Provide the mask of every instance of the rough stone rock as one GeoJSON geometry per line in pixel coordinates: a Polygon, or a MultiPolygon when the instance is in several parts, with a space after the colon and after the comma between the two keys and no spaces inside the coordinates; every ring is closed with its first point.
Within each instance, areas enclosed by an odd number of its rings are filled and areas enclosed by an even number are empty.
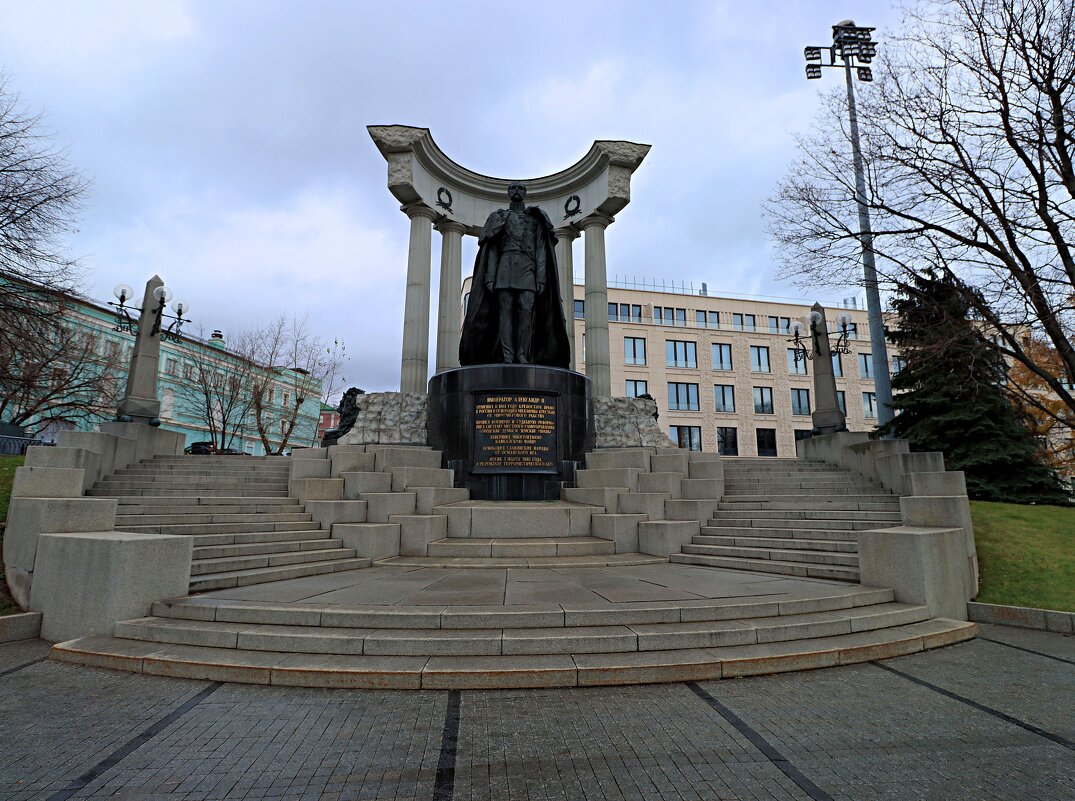
{"type": "Polygon", "coordinates": [[[656,402],[642,398],[608,397],[599,396],[593,399],[595,430],[595,447],[600,448],[631,447],[675,447],[675,445],[661,429],[653,415],[656,409],[656,402]]]}
{"type": "Polygon", "coordinates": [[[382,393],[368,393],[356,397],[357,417],[352,430],[338,440],[338,445],[363,444],[398,444],[427,445],[427,395],[415,393],[386,392],[382,393]]]}

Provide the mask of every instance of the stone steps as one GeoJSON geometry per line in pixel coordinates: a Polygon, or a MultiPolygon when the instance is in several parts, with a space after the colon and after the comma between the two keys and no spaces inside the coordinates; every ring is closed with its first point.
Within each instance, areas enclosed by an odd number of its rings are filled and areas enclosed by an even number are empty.
{"type": "Polygon", "coordinates": [[[795,561],[784,561],[780,560],[680,553],[670,555],[670,561],[674,563],[734,569],[794,576],[857,582],[859,578],[858,568],[844,566],[812,564],[795,561]]]}
{"type": "Polygon", "coordinates": [[[828,549],[815,549],[802,547],[790,549],[770,546],[700,543],[696,537],[694,542],[683,546],[682,551],[685,554],[724,556],[736,558],[759,559],[805,564],[837,565],[858,568],[858,553],[843,553],[828,549]]]}
{"type": "MultiPolygon", "coordinates": [[[[166,644],[111,637],[88,637],[54,646],[50,655],[53,660],[154,675],[284,686],[367,688],[432,689],[530,688],[634,684],[718,679],[852,664],[913,653],[974,638],[975,624],[938,619],[858,632],[751,644],[625,652],[491,655],[485,656],[387,656],[371,654],[334,655],[166,644]]],[[[265,639],[248,638],[263,645],[273,634],[267,631],[265,639]]],[[[512,643],[521,645],[527,638],[509,638],[512,643]]]]}
{"type": "Polygon", "coordinates": [[[160,504],[143,504],[126,499],[117,505],[117,522],[120,517],[153,516],[167,516],[206,515],[212,517],[235,515],[252,515],[303,514],[302,507],[298,499],[287,499],[291,503],[270,503],[286,499],[271,499],[249,499],[258,502],[225,504],[178,504],[171,506],[160,504]]]}
{"type": "Polygon", "coordinates": [[[857,553],[857,543],[853,540],[849,541],[783,537],[741,536],[703,534],[693,538],[693,543],[697,545],[717,545],[743,547],[770,548],[798,550],[811,550],[830,551],[842,553],[857,553]]]}
{"type": "Polygon", "coordinates": [[[509,502],[466,501],[434,507],[433,513],[447,516],[447,534],[448,538],[521,539],[579,537],[589,537],[591,516],[604,510],[600,507],[564,501],[530,502],[509,502]]]}
{"type": "Polygon", "coordinates": [[[718,509],[710,520],[758,519],[787,520],[818,520],[831,522],[844,521],[872,524],[873,523],[898,525],[902,519],[899,511],[892,512],[873,510],[849,510],[843,509],[835,510],[789,509],[718,509]]]}
{"type": "Polygon", "coordinates": [[[570,556],[460,557],[406,556],[394,557],[378,560],[377,564],[398,567],[458,569],[514,568],[522,569],[537,568],[599,568],[613,566],[620,567],[663,563],[667,563],[667,557],[636,553],[570,556]]]}
{"type": "Polygon", "coordinates": [[[345,557],[306,564],[257,568],[253,569],[230,571],[192,576],[190,587],[190,592],[200,592],[246,586],[274,581],[278,581],[369,567],[372,561],[367,558],[349,558],[345,557]]]}
{"type": "Polygon", "coordinates": [[[126,525],[122,530],[137,533],[144,533],[186,536],[217,534],[248,533],[272,531],[289,532],[300,532],[320,529],[320,524],[311,520],[295,522],[273,522],[260,520],[255,522],[235,523],[185,524],[163,525],[126,525]]]}
{"type": "Polygon", "coordinates": [[[587,556],[615,554],[615,547],[612,541],[595,537],[552,537],[527,539],[517,538],[448,538],[432,542],[428,546],[427,555],[433,557],[510,557],[587,556]]]}
{"type": "MultiPolygon", "coordinates": [[[[302,511],[276,511],[236,513],[226,512],[206,511],[204,506],[199,512],[171,513],[116,514],[117,530],[124,530],[125,525],[159,526],[166,525],[186,525],[224,523],[248,523],[262,521],[269,523],[296,522],[308,522],[312,519],[309,513],[302,511]]],[[[280,507],[267,507],[274,510],[280,507]]]]}
{"type": "Polygon", "coordinates": [[[195,548],[223,545],[240,545],[260,543],[291,542],[302,542],[324,538],[326,531],[319,529],[312,529],[305,531],[291,531],[215,534],[192,535],[192,540],[195,548]]]}
{"type": "MultiPolygon", "coordinates": [[[[192,496],[191,489],[186,487],[166,488],[154,485],[146,488],[103,488],[94,487],[87,491],[87,495],[95,497],[111,497],[116,498],[139,497],[147,497],[164,498],[171,497],[188,499],[195,497],[202,499],[209,497],[225,497],[229,498],[242,497],[238,495],[236,487],[204,489],[198,489],[196,496],[192,496]]],[[[251,497],[264,498],[288,498],[288,491],[285,483],[284,489],[267,489],[259,485],[251,485],[251,497]]]]}
{"type": "Polygon", "coordinates": [[[835,482],[828,484],[817,482],[775,483],[761,481],[749,484],[726,482],[724,489],[725,498],[756,495],[761,493],[779,495],[815,495],[834,496],[876,494],[884,494],[892,498],[892,493],[886,493],[881,487],[864,485],[849,485],[842,482],[835,482]]]}
{"type": "Polygon", "coordinates": [[[298,499],[289,497],[231,496],[149,496],[122,498],[118,501],[118,508],[123,511],[127,507],[138,507],[140,512],[122,511],[129,514],[142,513],[153,507],[169,507],[168,511],[176,510],[199,511],[207,507],[206,511],[216,511],[219,506],[246,506],[253,505],[259,508],[271,506],[277,507],[298,506],[302,503],[298,499]]]}
{"type": "Polygon", "coordinates": [[[288,540],[273,542],[255,542],[244,544],[213,545],[194,547],[193,552],[193,560],[202,560],[240,556],[266,554],[273,554],[304,551],[316,551],[342,547],[342,540],[335,538],[321,538],[305,540],[288,540]]]}
{"type": "Polygon", "coordinates": [[[781,527],[777,521],[764,520],[761,525],[754,527],[748,525],[738,526],[703,526],[700,531],[701,536],[728,537],[764,537],[826,540],[857,544],[857,535],[855,530],[850,528],[836,528],[828,527],[819,522],[816,526],[806,525],[793,525],[802,521],[788,521],[793,526],[781,527]]]}
{"type": "Polygon", "coordinates": [[[322,550],[297,550],[279,553],[267,553],[212,557],[195,559],[192,563],[191,575],[193,582],[194,577],[229,572],[238,572],[259,568],[332,561],[343,559],[353,558],[357,555],[353,549],[343,548],[338,541],[330,541],[330,546],[322,550]]]}

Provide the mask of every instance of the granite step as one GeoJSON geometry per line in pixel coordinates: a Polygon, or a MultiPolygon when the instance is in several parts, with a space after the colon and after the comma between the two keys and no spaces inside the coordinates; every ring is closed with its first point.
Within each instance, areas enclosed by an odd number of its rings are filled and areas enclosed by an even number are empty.
{"type": "Polygon", "coordinates": [[[54,645],[49,658],[63,662],[139,673],[204,680],[287,686],[383,689],[490,689],[617,685],[708,680],[847,665],[910,654],[972,639],[977,632],[974,623],[935,619],[888,628],[831,636],[741,646],[599,654],[416,657],[412,656],[335,655],[171,645],[101,636],[88,637],[54,645]]]}
{"type": "Polygon", "coordinates": [[[842,553],[857,553],[857,544],[854,540],[850,541],[781,537],[736,536],[730,535],[713,535],[703,534],[693,538],[693,544],[700,545],[710,545],[798,550],[832,551],[842,553]]]}
{"type": "Polygon", "coordinates": [[[609,540],[595,537],[557,537],[524,539],[516,538],[448,538],[432,542],[428,546],[427,555],[433,557],[526,557],[607,555],[615,553],[615,543],[609,540]]]}
{"type": "Polygon", "coordinates": [[[295,498],[271,496],[267,497],[226,495],[218,496],[199,495],[195,497],[179,496],[157,496],[145,495],[139,496],[122,497],[118,502],[120,508],[127,506],[154,507],[185,508],[209,507],[213,511],[222,506],[239,505],[245,506],[254,505],[260,507],[273,506],[278,507],[301,506],[301,501],[295,498]]]}
{"type": "Polygon", "coordinates": [[[298,499],[288,499],[293,502],[289,504],[274,503],[224,504],[178,504],[173,506],[153,504],[146,504],[130,499],[126,499],[117,506],[117,517],[166,516],[206,515],[213,516],[236,515],[249,515],[304,514],[303,506],[298,499]]]}
{"type": "Polygon", "coordinates": [[[123,530],[135,533],[144,533],[183,536],[248,533],[269,531],[278,532],[299,532],[320,530],[320,523],[316,521],[284,522],[257,521],[245,523],[174,524],[166,525],[127,525],[123,530]]]}
{"type": "Polygon", "coordinates": [[[751,559],[759,559],[792,563],[834,565],[858,568],[858,553],[844,553],[820,549],[816,550],[803,548],[793,549],[785,549],[762,546],[744,546],[732,544],[720,544],[700,543],[696,542],[682,546],[682,553],[701,555],[751,559]]]}
{"type": "Polygon", "coordinates": [[[794,576],[858,582],[859,578],[858,568],[844,566],[811,564],[798,562],[764,559],[680,553],[670,555],[669,560],[674,563],[734,569],[754,572],[771,573],[794,576]]]}
{"type": "Polygon", "coordinates": [[[667,563],[668,558],[637,553],[610,553],[587,556],[464,557],[403,556],[386,558],[378,561],[379,565],[398,567],[457,569],[516,568],[520,569],[541,568],[596,568],[667,563]]]}
{"type": "Polygon", "coordinates": [[[755,527],[745,526],[702,526],[700,535],[723,538],[730,537],[744,537],[783,538],[831,541],[853,544],[857,544],[857,532],[849,528],[839,529],[820,526],[814,528],[803,526],[790,527],[764,526],[755,527]]]}
{"type": "MultiPolygon", "coordinates": [[[[220,488],[192,490],[188,488],[163,488],[158,485],[146,488],[110,488],[103,489],[95,487],[88,490],[87,495],[95,497],[113,497],[117,498],[150,496],[157,497],[174,497],[203,499],[207,497],[225,497],[232,498],[244,496],[234,488],[220,488]]],[[[288,489],[265,489],[256,484],[251,486],[248,497],[267,498],[279,497],[288,498],[288,489]]]]}
{"type": "Polygon", "coordinates": [[[224,545],[243,545],[248,544],[293,541],[302,541],[322,539],[329,532],[319,529],[312,529],[304,531],[261,531],[248,533],[198,534],[192,536],[194,548],[224,545]]]}
{"type": "Polygon", "coordinates": [[[263,583],[364,568],[370,566],[371,560],[367,558],[344,558],[307,564],[270,567],[208,574],[192,577],[190,584],[190,592],[200,592],[246,586],[263,583]]]}
{"type": "Polygon", "coordinates": [[[711,519],[731,520],[736,519],[830,520],[835,521],[839,520],[865,522],[872,521],[880,522],[893,521],[898,525],[902,514],[898,511],[835,509],[717,509],[711,519]]]}
{"type": "Polygon", "coordinates": [[[877,494],[892,495],[879,485],[859,484],[849,484],[841,482],[826,483],[813,481],[787,482],[776,483],[760,481],[750,483],[726,481],[724,487],[725,495],[740,496],[756,495],[760,493],[782,495],[819,495],[822,490],[825,495],[854,495],[877,494]]]}
{"type": "Polygon", "coordinates": [[[737,529],[742,528],[811,530],[822,531],[834,531],[841,530],[852,534],[856,531],[883,528],[897,526],[899,522],[849,519],[843,520],[824,517],[815,519],[801,518],[784,519],[772,517],[756,518],[739,516],[723,517],[717,518],[710,518],[704,527],[737,529]]]}
{"type": "Polygon", "coordinates": [[[242,544],[233,544],[200,546],[193,548],[193,559],[198,560],[262,554],[272,554],[303,551],[315,551],[341,547],[342,540],[334,538],[321,538],[305,540],[285,540],[274,542],[258,542],[242,544]]]}
{"type": "Polygon", "coordinates": [[[288,512],[240,513],[208,512],[203,506],[200,511],[188,513],[136,514],[116,514],[116,523],[120,531],[124,525],[189,525],[196,524],[265,522],[269,523],[288,522],[308,522],[312,519],[309,513],[301,511],[288,512]]]}
{"type": "Polygon", "coordinates": [[[929,619],[928,607],[894,602],[831,612],[812,612],[728,620],[619,625],[591,625],[512,628],[435,629],[427,628],[369,628],[192,621],[152,616],[116,624],[113,634],[118,638],[168,644],[293,653],[393,656],[466,656],[619,653],[749,645],[842,635],[917,623],[929,619]]]}
{"type": "Polygon", "coordinates": [[[193,559],[191,570],[191,577],[230,572],[243,571],[256,568],[272,567],[330,561],[356,557],[356,550],[337,546],[319,550],[298,550],[280,553],[266,553],[193,559]]]}

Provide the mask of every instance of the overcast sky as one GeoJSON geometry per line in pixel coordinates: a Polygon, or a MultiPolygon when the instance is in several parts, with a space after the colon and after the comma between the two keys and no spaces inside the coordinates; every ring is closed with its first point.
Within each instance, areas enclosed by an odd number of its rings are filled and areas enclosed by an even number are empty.
{"type": "MultiPolygon", "coordinates": [[[[29,108],[44,113],[48,130],[91,184],[80,230],[70,247],[86,268],[85,292],[109,300],[117,282],[140,286],[155,272],[191,305],[195,325],[228,332],[275,315],[308,313],[321,335],[348,343],[348,381],[369,391],[398,389],[408,221],[386,188],[386,165],[367,134],[366,124],[427,126],[447,156],[480,173],[512,178],[544,175],[572,165],[596,139],[624,139],[653,145],[632,183],[632,201],[607,231],[608,275],[707,284],[711,291],[828,299],[782,281],[764,230],[761,207],[794,156],[793,135],[817,123],[818,91],[840,85],[839,72],[810,83],[804,79],[802,47],[831,41],[831,25],[846,18],[884,29],[898,19],[888,2],[822,0],[751,2],[406,2],[229,2],[154,0],[7,3],[0,18],[0,65],[29,108]]],[[[434,236],[433,284],[435,288],[440,237],[434,236]]],[[[577,240],[575,263],[580,276],[583,256],[577,240]]],[[[463,251],[467,275],[474,246],[463,251]]]]}

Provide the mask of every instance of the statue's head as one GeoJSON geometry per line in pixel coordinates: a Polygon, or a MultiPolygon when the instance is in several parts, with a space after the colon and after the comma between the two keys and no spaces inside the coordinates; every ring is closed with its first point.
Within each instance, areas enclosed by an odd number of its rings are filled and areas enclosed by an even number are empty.
{"type": "Polygon", "coordinates": [[[508,197],[513,202],[522,202],[526,195],[526,186],[520,182],[514,181],[508,186],[508,197]]]}

